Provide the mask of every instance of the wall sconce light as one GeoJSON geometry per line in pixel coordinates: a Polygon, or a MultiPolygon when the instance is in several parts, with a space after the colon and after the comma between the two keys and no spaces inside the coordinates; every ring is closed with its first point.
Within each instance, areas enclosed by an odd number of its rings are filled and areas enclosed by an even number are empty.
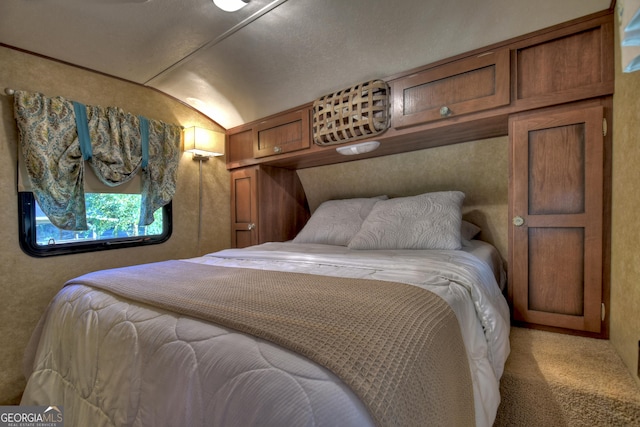
{"type": "Polygon", "coordinates": [[[250,0],[213,0],[214,4],[219,8],[227,12],[234,12],[242,8],[248,4],[250,0]]]}
{"type": "Polygon", "coordinates": [[[198,226],[197,233],[198,245],[200,244],[202,229],[202,195],[203,191],[202,172],[202,165],[203,161],[208,161],[210,157],[220,156],[224,155],[225,149],[225,134],[221,132],[209,130],[197,127],[190,127],[183,130],[184,142],[184,151],[192,153],[192,159],[200,162],[199,163],[198,210],[198,226]]]}
{"type": "Polygon", "coordinates": [[[346,146],[341,146],[336,148],[337,152],[343,155],[351,155],[362,154],[367,153],[373,151],[379,147],[380,143],[379,141],[368,141],[360,143],[346,146]]]}
{"type": "Polygon", "coordinates": [[[197,127],[190,127],[183,130],[184,138],[184,151],[193,154],[193,160],[205,161],[212,157],[224,155],[225,141],[225,133],[205,129],[197,127]]]}
{"type": "Polygon", "coordinates": [[[640,0],[618,0],[616,6],[618,12],[621,47],[621,56],[623,72],[631,72],[640,70],[640,0]]]}

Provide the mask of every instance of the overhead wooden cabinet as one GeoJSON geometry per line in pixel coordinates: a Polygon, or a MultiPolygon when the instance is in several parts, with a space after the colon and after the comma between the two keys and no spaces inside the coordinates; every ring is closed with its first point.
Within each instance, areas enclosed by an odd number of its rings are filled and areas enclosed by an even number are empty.
{"type": "Polygon", "coordinates": [[[236,164],[240,164],[245,161],[249,160],[253,158],[253,136],[252,129],[250,127],[231,133],[227,133],[227,142],[226,151],[227,163],[236,164]]]}
{"type": "Polygon", "coordinates": [[[439,66],[392,81],[392,127],[397,128],[412,126],[489,109],[510,104],[510,56],[509,49],[503,48],[439,66]]]}
{"type": "Polygon", "coordinates": [[[511,117],[510,122],[510,200],[509,207],[512,223],[510,230],[509,281],[515,321],[595,333],[602,333],[603,283],[603,233],[605,156],[603,130],[603,106],[594,106],[574,109],[557,109],[511,117]]]}
{"type": "Polygon", "coordinates": [[[284,169],[266,166],[252,166],[231,171],[231,213],[232,247],[240,248],[272,241],[284,241],[292,239],[304,226],[309,217],[309,212],[304,191],[295,170],[284,169]]]}
{"type": "Polygon", "coordinates": [[[611,16],[606,16],[567,27],[520,42],[513,47],[514,63],[514,105],[518,110],[528,109],[580,100],[612,93],[614,82],[614,24],[611,16]]]}
{"type": "Polygon", "coordinates": [[[253,157],[257,158],[285,153],[310,148],[310,110],[306,108],[300,110],[276,116],[258,123],[253,127],[253,157]]]}

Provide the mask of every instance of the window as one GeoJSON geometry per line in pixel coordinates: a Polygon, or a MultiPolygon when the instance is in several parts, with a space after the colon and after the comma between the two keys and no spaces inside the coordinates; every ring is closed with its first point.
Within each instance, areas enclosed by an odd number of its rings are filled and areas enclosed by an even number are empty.
{"type": "Polygon", "coordinates": [[[141,194],[86,193],[85,198],[88,230],[78,231],[61,230],[53,225],[40,209],[31,192],[19,192],[20,244],[23,251],[32,256],[40,257],[111,249],[161,243],[170,237],[172,230],[172,220],[171,203],[155,212],[153,224],[146,226],[138,227],[141,194]]]}

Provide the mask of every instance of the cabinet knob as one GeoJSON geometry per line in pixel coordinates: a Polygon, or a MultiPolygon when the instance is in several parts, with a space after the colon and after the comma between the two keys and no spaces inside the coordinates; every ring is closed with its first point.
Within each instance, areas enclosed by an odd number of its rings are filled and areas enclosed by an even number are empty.
{"type": "Polygon", "coordinates": [[[445,117],[451,114],[451,111],[449,107],[445,106],[444,106],[440,108],[440,115],[443,117],[445,117]]]}
{"type": "Polygon", "coordinates": [[[280,153],[282,150],[282,148],[278,146],[275,146],[273,149],[274,153],[280,153]]]}
{"type": "Polygon", "coordinates": [[[517,216],[513,218],[512,222],[516,227],[520,227],[524,225],[525,221],[522,217],[518,216],[517,216]]]}
{"type": "Polygon", "coordinates": [[[255,224],[253,223],[249,223],[247,227],[249,231],[250,230],[256,229],[255,228],[255,224]]]}

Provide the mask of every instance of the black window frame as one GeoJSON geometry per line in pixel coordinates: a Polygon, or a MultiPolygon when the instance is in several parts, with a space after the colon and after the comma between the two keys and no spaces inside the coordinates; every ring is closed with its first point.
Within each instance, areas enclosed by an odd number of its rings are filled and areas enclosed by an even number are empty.
{"type": "Polygon", "coordinates": [[[171,236],[173,227],[172,220],[172,201],[163,207],[163,230],[160,235],[148,236],[120,237],[109,239],[58,244],[48,246],[37,244],[35,229],[36,224],[35,199],[32,192],[18,192],[19,226],[19,241],[22,251],[33,257],[43,257],[74,254],[107,250],[159,244],[167,241],[171,236]]]}

